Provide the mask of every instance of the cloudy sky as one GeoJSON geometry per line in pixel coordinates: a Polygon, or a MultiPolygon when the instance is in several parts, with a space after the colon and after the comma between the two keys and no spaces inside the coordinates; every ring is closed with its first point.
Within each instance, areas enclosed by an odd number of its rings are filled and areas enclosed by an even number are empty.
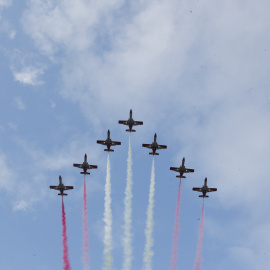
{"type": "Polygon", "coordinates": [[[90,269],[103,269],[104,227],[103,220],[107,155],[102,146],[96,144],[96,140],[106,138],[106,132],[110,128],[112,139],[123,142],[110,156],[111,165],[112,205],[113,269],[121,269],[123,262],[123,231],[124,193],[126,185],[129,135],[117,120],[126,120],[131,108],[135,120],[145,121],[131,136],[133,165],[133,190],[132,213],[133,253],[132,270],[143,269],[144,233],[150,181],[152,158],[141,144],[152,142],[155,132],[159,143],[169,145],[155,159],[155,188],[153,270],[170,269],[170,263],[178,186],[179,181],[168,167],[180,165],[182,157],[186,157],[186,166],[196,170],[183,181],[180,210],[180,228],[177,265],[179,269],[193,269],[198,238],[202,201],[191,187],[202,186],[204,178],[208,177],[208,185],[219,189],[205,201],[205,218],[202,254],[202,269],[213,270],[266,269],[270,263],[270,229],[269,204],[270,118],[270,34],[269,1],[233,0],[224,1],[202,0],[183,1],[167,0],[132,1],[116,0],[90,1],[84,0],[32,0],[22,1],[0,0],[0,134],[0,240],[0,269],[34,269],[41,270],[62,269],[61,198],[48,185],[57,185],[59,174],[66,185],[75,185],[65,200],[70,261],[73,269],[82,269],[82,234],[83,178],[72,164],[82,162],[86,152],[90,164],[98,165],[98,170],[93,170],[87,180],[90,269]]]}

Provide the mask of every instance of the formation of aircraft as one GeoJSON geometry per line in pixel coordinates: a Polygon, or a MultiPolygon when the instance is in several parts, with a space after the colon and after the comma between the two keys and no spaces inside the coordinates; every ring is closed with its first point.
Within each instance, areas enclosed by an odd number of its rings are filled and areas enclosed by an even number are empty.
{"type": "Polygon", "coordinates": [[[85,154],[84,158],[84,162],[81,164],[73,164],[73,166],[79,168],[83,169],[83,172],[80,172],[80,174],[90,175],[90,173],[86,171],[89,169],[96,169],[99,167],[96,165],[89,165],[87,161],[87,154],[85,154]]]}
{"type": "Polygon", "coordinates": [[[203,192],[201,193],[203,194],[198,196],[200,197],[204,197],[202,198],[208,197],[210,196],[206,195],[206,193],[211,192],[217,191],[217,188],[209,188],[207,185],[207,176],[204,181],[204,185],[200,188],[196,187],[193,187],[193,191],[203,192]]]}
{"type": "Polygon", "coordinates": [[[129,126],[129,128],[125,131],[130,132],[136,132],[136,130],[133,130],[132,127],[135,126],[139,125],[143,125],[143,122],[141,121],[134,121],[132,117],[132,110],[130,110],[130,116],[128,120],[119,120],[118,123],[121,124],[129,126]]]}
{"type": "Polygon", "coordinates": [[[106,145],[107,147],[107,149],[104,149],[104,151],[113,152],[115,151],[111,149],[110,150],[111,146],[120,145],[121,145],[121,142],[116,141],[112,141],[110,137],[110,130],[108,130],[107,135],[107,139],[105,140],[97,140],[98,145],[99,144],[106,145]]]}
{"type": "Polygon", "coordinates": [[[142,144],[142,147],[146,147],[147,148],[152,149],[152,152],[148,153],[151,155],[159,155],[159,153],[156,153],[156,150],[161,149],[167,149],[167,146],[165,145],[159,145],[156,141],[157,136],[155,132],[154,138],[154,142],[151,143],[153,144],[142,144]]]}
{"type": "Polygon", "coordinates": [[[194,169],[189,169],[185,167],[185,157],[183,157],[182,161],[182,165],[179,167],[170,167],[170,170],[172,170],[180,173],[181,174],[176,176],[176,177],[183,178],[187,178],[182,174],[187,173],[194,172],[194,169]]]}
{"type": "MultiPolygon", "coordinates": [[[[160,155],[155,151],[162,149],[167,149],[167,145],[159,145],[156,140],[157,138],[156,132],[154,135],[154,141],[150,144],[142,144],[142,146],[153,150],[148,154],[152,155],[160,155]]],[[[97,144],[106,145],[107,148],[103,151],[114,152],[110,147],[117,145],[121,145],[121,142],[116,141],[112,141],[110,137],[110,130],[108,130],[106,140],[97,140],[97,144]]],[[[132,129],[132,126],[143,125],[143,121],[134,121],[132,117],[132,110],[130,110],[130,116],[128,120],[119,120],[119,124],[129,125],[129,127],[126,131],[131,133],[137,131],[132,129]]],[[[194,169],[190,169],[185,167],[185,157],[183,157],[181,167],[170,167],[170,171],[171,170],[181,173],[175,177],[182,178],[186,178],[183,173],[190,173],[195,171],[194,169]]],[[[202,192],[202,195],[198,196],[203,198],[208,197],[207,193],[217,191],[217,188],[209,188],[207,185],[207,176],[204,181],[204,185],[201,188],[197,187],[193,187],[192,191],[202,192]]],[[[99,167],[96,165],[89,165],[87,161],[87,156],[85,153],[84,160],[83,164],[78,164],[74,163],[73,166],[84,170],[80,173],[85,175],[89,175],[88,169],[95,169],[99,167]]],[[[51,189],[59,190],[61,192],[58,195],[66,196],[65,190],[73,189],[73,186],[66,186],[63,184],[61,176],[59,176],[59,186],[50,186],[50,190],[51,189]]]]}
{"type": "Polygon", "coordinates": [[[54,189],[59,191],[61,192],[57,195],[67,196],[68,194],[64,193],[65,190],[73,189],[73,186],[65,186],[62,181],[62,177],[60,175],[59,178],[59,185],[57,186],[52,186],[51,184],[50,189],[54,189]]]}

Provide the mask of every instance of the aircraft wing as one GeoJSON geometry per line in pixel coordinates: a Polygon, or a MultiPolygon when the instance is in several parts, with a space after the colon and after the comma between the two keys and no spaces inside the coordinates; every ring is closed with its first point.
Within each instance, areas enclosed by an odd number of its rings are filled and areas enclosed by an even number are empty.
{"type": "Polygon", "coordinates": [[[127,121],[123,120],[119,120],[118,123],[121,124],[127,125],[127,121]]]}
{"type": "Polygon", "coordinates": [[[88,165],[88,168],[86,169],[95,169],[99,167],[96,165],[88,165]]]}
{"type": "Polygon", "coordinates": [[[106,145],[106,141],[98,140],[97,141],[98,144],[106,145]]]}
{"type": "Polygon", "coordinates": [[[194,172],[194,169],[187,169],[186,167],[186,173],[193,172],[194,172]]]}
{"type": "Polygon", "coordinates": [[[53,189],[58,190],[58,186],[50,186],[50,189],[53,189]]]}
{"type": "Polygon", "coordinates": [[[195,187],[194,186],[192,190],[195,191],[202,192],[202,188],[195,187]]]}
{"type": "Polygon", "coordinates": [[[121,145],[121,142],[113,141],[111,143],[112,146],[117,145],[121,145]]]}
{"type": "Polygon", "coordinates": [[[178,172],[179,172],[179,168],[177,167],[170,167],[170,171],[171,170],[178,172]]]}
{"type": "Polygon", "coordinates": [[[167,146],[165,145],[158,145],[158,148],[156,149],[167,149],[167,146]]]}
{"type": "Polygon", "coordinates": [[[135,126],[139,125],[143,125],[143,122],[141,121],[134,121],[133,125],[135,126]]]}
{"type": "Polygon", "coordinates": [[[73,189],[75,187],[71,186],[65,186],[64,189],[65,190],[73,189]]]}
{"type": "Polygon", "coordinates": [[[212,192],[217,191],[217,188],[210,188],[209,187],[208,192],[212,192]]]}
{"type": "Polygon", "coordinates": [[[148,148],[152,149],[152,144],[142,144],[142,146],[148,148]]]}
{"type": "Polygon", "coordinates": [[[73,164],[74,167],[82,168],[82,164],[73,164]]]}

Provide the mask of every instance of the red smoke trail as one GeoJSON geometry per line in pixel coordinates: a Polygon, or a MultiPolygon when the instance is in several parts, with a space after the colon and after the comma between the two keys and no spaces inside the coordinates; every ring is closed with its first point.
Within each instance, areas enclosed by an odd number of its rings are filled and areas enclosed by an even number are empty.
{"type": "Polygon", "coordinates": [[[90,268],[89,265],[89,258],[88,254],[89,248],[88,241],[89,237],[88,232],[87,212],[87,202],[86,191],[86,187],[85,176],[84,179],[84,185],[83,202],[83,258],[84,270],[88,270],[90,268]]]}
{"type": "Polygon", "coordinates": [[[196,259],[195,263],[194,270],[199,270],[201,269],[202,255],[201,257],[202,251],[202,246],[203,234],[204,218],[204,200],[203,198],[203,203],[201,216],[201,220],[199,232],[199,237],[198,242],[196,255],[196,259]]]}
{"type": "Polygon", "coordinates": [[[63,256],[64,266],[64,270],[69,270],[71,269],[69,260],[68,255],[67,234],[66,236],[66,224],[65,209],[64,205],[63,196],[62,197],[62,223],[63,231],[62,229],[63,245],[63,256]]]}
{"type": "Polygon", "coordinates": [[[175,221],[173,239],[173,246],[171,258],[171,270],[177,270],[177,256],[178,242],[179,226],[180,208],[180,203],[181,185],[181,179],[180,177],[179,189],[178,191],[177,204],[175,216],[175,221]]]}

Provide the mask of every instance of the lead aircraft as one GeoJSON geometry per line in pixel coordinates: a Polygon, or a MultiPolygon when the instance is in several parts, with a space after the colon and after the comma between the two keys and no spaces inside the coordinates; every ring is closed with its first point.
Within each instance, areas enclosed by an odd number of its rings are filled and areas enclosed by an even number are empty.
{"type": "Polygon", "coordinates": [[[154,142],[151,143],[153,144],[142,144],[142,147],[146,147],[147,148],[152,149],[152,152],[148,153],[151,155],[159,155],[159,153],[156,153],[156,150],[161,149],[167,149],[167,145],[159,145],[156,141],[157,136],[155,132],[154,138],[154,142]]]}
{"type": "Polygon", "coordinates": [[[119,120],[118,122],[119,124],[128,125],[129,127],[130,128],[125,131],[130,132],[136,132],[136,130],[133,130],[132,127],[135,126],[139,125],[143,125],[143,122],[141,121],[134,121],[132,117],[132,108],[130,111],[130,116],[128,120],[119,120]]]}
{"type": "Polygon", "coordinates": [[[112,146],[119,145],[121,145],[121,142],[116,141],[112,141],[110,137],[110,130],[108,130],[107,135],[107,139],[105,140],[97,140],[98,145],[99,144],[106,145],[107,147],[107,149],[104,149],[104,151],[113,152],[115,151],[109,148],[112,146]]]}
{"type": "Polygon", "coordinates": [[[193,187],[193,191],[196,191],[204,193],[201,195],[198,196],[200,197],[210,197],[205,194],[208,192],[212,192],[217,191],[217,188],[209,188],[207,185],[207,176],[204,181],[204,185],[200,188],[196,187],[193,187]]]}
{"type": "Polygon", "coordinates": [[[186,168],[184,164],[185,164],[185,157],[183,157],[182,161],[182,165],[179,167],[170,167],[170,170],[172,170],[180,173],[180,175],[175,176],[181,178],[185,178],[187,177],[182,175],[185,173],[188,173],[196,171],[194,169],[190,169],[186,168]]]}
{"type": "Polygon", "coordinates": [[[59,185],[57,186],[50,186],[50,190],[51,189],[59,190],[61,192],[57,195],[67,196],[69,194],[64,193],[64,189],[65,190],[73,189],[73,186],[65,186],[62,181],[62,177],[60,175],[59,177],[59,185]]]}
{"type": "Polygon", "coordinates": [[[84,162],[81,164],[73,164],[73,166],[79,168],[83,169],[83,172],[80,172],[80,174],[90,175],[90,173],[86,171],[89,169],[96,169],[99,167],[96,165],[89,165],[87,161],[87,154],[85,154],[84,158],[84,162]]]}

